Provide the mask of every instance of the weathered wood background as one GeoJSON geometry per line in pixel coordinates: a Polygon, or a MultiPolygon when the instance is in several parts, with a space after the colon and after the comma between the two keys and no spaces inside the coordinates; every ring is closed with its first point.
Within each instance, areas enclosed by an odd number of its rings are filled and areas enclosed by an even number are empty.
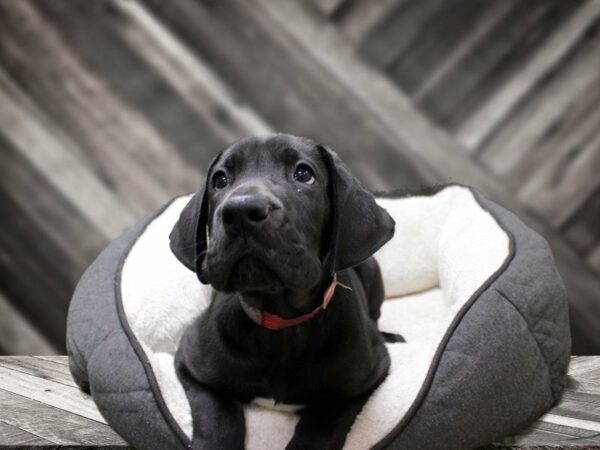
{"type": "Polygon", "coordinates": [[[234,140],[250,134],[274,130],[314,137],[336,149],[372,189],[405,188],[452,180],[471,184],[515,212],[549,239],[569,291],[575,352],[600,354],[600,0],[291,0],[283,3],[266,0],[142,0],[138,1],[4,0],[0,2],[0,351],[9,354],[63,352],[65,316],[75,282],[102,247],[140,217],[175,195],[195,190],[212,155],[234,140]]]}

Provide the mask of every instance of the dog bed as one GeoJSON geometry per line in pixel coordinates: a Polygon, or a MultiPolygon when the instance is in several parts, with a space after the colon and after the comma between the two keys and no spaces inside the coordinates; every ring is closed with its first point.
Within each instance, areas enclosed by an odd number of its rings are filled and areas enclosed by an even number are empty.
{"type": "MultiPolygon", "coordinates": [[[[408,342],[386,344],[392,361],[389,375],[370,397],[346,436],[345,449],[385,448],[473,448],[515,433],[555,404],[564,387],[569,356],[570,338],[565,292],[546,241],[513,214],[483,197],[476,189],[451,184],[433,195],[377,199],[396,221],[396,236],[375,255],[382,270],[386,294],[379,325],[382,331],[401,334],[408,342]]],[[[89,389],[103,416],[128,442],[139,448],[183,448],[189,446],[192,429],[190,406],[174,371],[173,358],[183,331],[208,304],[209,288],[200,284],[195,274],[181,264],[169,250],[169,233],[189,197],[178,198],[144,219],[119,238],[112,242],[86,271],[75,292],[68,315],[67,342],[71,372],[82,389],[89,389]]],[[[247,449],[285,449],[299,418],[294,409],[263,400],[245,406],[247,449]]]]}

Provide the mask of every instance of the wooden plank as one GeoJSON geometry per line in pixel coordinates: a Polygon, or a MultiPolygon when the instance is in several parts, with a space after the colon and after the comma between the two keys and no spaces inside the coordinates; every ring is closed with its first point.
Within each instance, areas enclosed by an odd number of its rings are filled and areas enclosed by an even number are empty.
{"type": "Polygon", "coordinates": [[[0,366],[0,390],[7,391],[39,402],[92,420],[104,424],[106,423],[91,398],[75,387],[71,387],[48,380],[0,366]]]}
{"type": "MultiPolygon", "coordinates": [[[[539,144],[544,136],[553,131],[557,123],[569,116],[574,106],[586,96],[597,97],[600,83],[600,75],[597,70],[600,65],[600,36],[592,34],[584,36],[570,56],[551,73],[547,73],[541,86],[535,89],[488,140],[480,146],[478,158],[497,175],[504,178],[512,185],[523,180],[514,175],[511,180],[507,175],[520,166],[529,166],[530,152],[542,153],[547,161],[555,149],[539,144]]],[[[589,122],[593,128],[600,112],[596,109],[595,117],[582,117],[581,122],[589,122]]],[[[567,142],[567,148],[574,143],[567,142]]],[[[569,138],[577,136],[569,134],[569,138]]]]}
{"type": "Polygon", "coordinates": [[[98,180],[94,173],[76,156],[76,152],[71,149],[72,145],[65,140],[58,140],[32,109],[24,105],[25,98],[14,98],[21,95],[9,86],[6,78],[0,73],[0,103],[4,106],[0,110],[0,130],[11,143],[39,172],[44,174],[50,184],[76,207],[87,220],[91,223],[107,238],[111,238],[119,234],[134,222],[134,217],[124,205],[111,194],[98,180]],[[11,89],[11,95],[7,94],[6,89],[11,89]]]}
{"type": "Polygon", "coordinates": [[[600,227],[598,227],[598,217],[600,217],[600,186],[589,197],[589,198],[569,220],[563,225],[562,232],[570,243],[578,250],[580,254],[591,256],[594,252],[595,247],[600,241],[600,227]]]}
{"type": "Polygon", "coordinates": [[[36,227],[24,215],[20,214],[18,206],[0,190],[0,251],[0,277],[3,283],[3,292],[14,308],[27,317],[35,327],[55,345],[64,350],[65,335],[64,330],[68,303],[73,291],[73,284],[58,262],[69,260],[51,240],[34,239],[30,236],[38,236],[36,227]]]}
{"type": "Polygon", "coordinates": [[[560,446],[560,448],[592,448],[600,445],[600,422],[597,418],[600,404],[600,384],[592,384],[600,379],[600,357],[572,357],[569,371],[569,381],[560,402],[546,414],[516,435],[502,440],[500,444],[513,446],[517,448],[530,448],[540,446],[560,446]],[[585,393],[581,390],[584,385],[585,393]]]}
{"type": "Polygon", "coordinates": [[[8,424],[0,420],[0,447],[4,447],[3,443],[11,442],[12,443],[19,443],[20,446],[45,446],[53,443],[53,442],[42,438],[32,433],[23,430],[17,427],[8,424]]]}
{"type": "Polygon", "coordinates": [[[598,244],[591,252],[587,258],[585,259],[588,263],[596,273],[600,274],[600,244],[598,244]]]}
{"type": "MultiPolygon", "coordinates": [[[[37,359],[40,359],[46,361],[51,362],[57,365],[63,366],[68,368],[68,357],[63,355],[34,355],[33,357],[37,359]]],[[[69,373],[67,368],[67,373],[69,373]]]]}
{"type": "Polygon", "coordinates": [[[600,410],[600,394],[596,392],[597,393],[578,392],[576,382],[574,382],[572,386],[567,386],[567,390],[563,394],[560,405],[556,408],[562,408],[566,404],[571,404],[578,405],[579,410],[596,413],[600,410]]]}
{"type": "Polygon", "coordinates": [[[53,345],[33,327],[29,320],[26,318],[10,304],[2,292],[0,292],[0,347],[6,353],[19,355],[28,354],[51,354],[55,353],[59,350],[53,345]]]}
{"type": "MultiPolygon", "coordinates": [[[[600,433],[600,422],[593,420],[586,420],[570,416],[560,415],[555,413],[554,408],[551,412],[543,416],[541,420],[546,424],[553,424],[562,427],[568,427],[572,429],[582,430],[588,432],[596,432],[600,433]]],[[[600,444],[600,435],[597,440],[600,444]]]]}
{"type": "Polygon", "coordinates": [[[311,4],[322,14],[329,17],[336,15],[343,6],[352,2],[352,0],[308,0],[309,4],[311,4]]]}
{"type": "Polygon", "coordinates": [[[574,378],[583,378],[586,373],[594,372],[599,368],[600,362],[597,357],[593,356],[571,356],[568,372],[568,375],[574,378]]]}
{"type": "Polygon", "coordinates": [[[394,186],[415,186],[430,178],[429,174],[396,151],[400,143],[379,132],[379,124],[356,103],[354,93],[341,84],[290,36],[279,28],[273,28],[270,20],[248,3],[231,0],[199,4],[176,0],[168,3],[149,0],[144,3],[172,29],[177,31],[179,37],[213,67],[216,72],[274,128],[295,134],[309,136],[335,149],[370,188],[385,189],[394,186]],[[380,173],[382,176],[372,176],[369,171],[380,173]]]}
{"type": "Polygon", "coordinates": [[[259,11],[273,22],[271,28],[281,27],[313,54],[317,62],[328,69],[338,80],[338,84],[346,86],[355,94],[354,103],[362,103],[365,113],[376,117],[385,135],[405,144],[397,150],[421,161],[438,172],[444,174],[444,178],[438,175],[438,180],[450,178],[478,187],[492,199],[502,204],[520,216],[531,226],[543,234],[551,243],[559,270],[565,280],[571,301],[576,352],[582,353],[591,352],[600,347],[600,337],[596,331],[600,326],[600,306],[597,301],[597,294],[600,290],[600,282],[559,235],[549,229],[513,198],[506,188],[487,175],[472,161],[467,157],[463,147],[429,122],[391,83],[371,68],[365,65],[340,36],[338,31],[306,14],[298,3],[271,4],[265,0],[253,0],[259,11]]]}
{"type": "Polygon", "coordinates": [[[598,173],[600,166],[600,155],[597,150],[600,145],[600,134],[595,129],[595,133],[577,146],[570,148],[568,153],[554,157],[533,177],[529,180],[518,194],[518,199],[545,218],[548,223],[556,228],[563,226],[567,221],[595,191],[600,184],[598,173]]]}
{"type": "Polygon", "coordinates": [[[485,2],[478,0],[460,0],[451,2],[440,2],[441,6],[423,25],[417,32],[409,46],[389,65],[386,71],[389,75],[409,97],[413,97],[430,75],[459,44],[470,31],[477,26],[485,12],[497,15],[496,10],[499,5],[512,4],[503,0],[493,0],[485,2]],[[460,14],[456,14],[456,10],[460,10],[460,14]]]}
{"type": "Polygon", "coordinates": [[[341,14],[336,15],[336,22],[341,28],[349,39],[355,43],[362,41],[376,23],[382,20],[382,18],[388,15],[393,8],[397,8],[399,4],[407,0],[354,0],[350,2],[349,7],[345,8],[341,14]]]}
{"type": "Polygon", "coordinates": [[[566,23],[553,33],[544,45],[511,80],[507,83],[467,120],[458,132],[458,138],[467,148],[472,150],[476,149],[489,134],[512,110],[521,100],[542,78],[547,72],[557,65],[600,14],[600,2],[589,0],[578,9],[566,23]]]}
{"type": "Polygon", "coordinates": [[[49,361],[33,357],[13,356],[0,357],[0,366],[13,371],[31,375],[42,379],[51,381],[75,388],[78,388],[66,366],[49,361]]]}
{"type": "Polygon", "coordinates": [[[26,317],[41,339],[51,341],[51,348],[64,350],[64,331],[66,311],[74,286],[84,270],[108,241],[70,202],[61,195],[35,167],[9,142],[0,135],[0,170],[4,175],[0,180],[0,216],[4,217],[0,223],[0,270],[5,300],[12,305],[6,305],[5,312],[9,313],[8,308],[14,310],[13,319],[5,318],[8,323],[3,329],[7,334],[12,329],[16,334],[13,339],[7,335],[3,350],[16,354],[53,352],[42,348],[17,318],[16,313],[26,317]],[[35,346],[28,351],[30,345],[35,346]]]}
{"type": "MultiPolygon", "coordinates": [[[[516,186],[521,186],[555,158],[559,158],[567,154],[574,148],[580,146],[593,135],[600,121],[600,111],[597,107],[600,97],[600,84],[594,83],[569,102],[556,117],[554,121],[549,123],[544,132],[515,164],[511,164],[510,171],[503,176],[507,183],[516,186]]],[[[531,117],[521,113],[529,102],[525,103],[507,124],[502,126],[502,132],[516,122],[513,118],[518,118],[526,123],[531,117]]],[[[545,98],[547,104],[554,104],[548,101],[551,96],[544,96],[542,92],[550,94],[547,88],[538,89],[537,97],[545,98]]],[[[531,109],[530,114],[538,113],[531,109]]]]}
{"type": "MultiPolygon", "coordinates": [[[[4,387],[0,387],[0,401],[3,406],[0,410],[0,421],[23,430],[60,445],[126,446],[124,442],[108,425],[70,413],[60,407],[54,407],[8,391],[4,387]]],[[[87,399],[82,397],[78,400],[82,404],[88,403],[93,405],[91,398],[87,399]]]]}
{"type": "Polygon", "coordinates": [[[419,86],[412,95],[413,100],[419,104],[425,98],[453,72],[459,70],[459,67],[469,55],[473,53],[476,47],[490,35],[493,31],[515,6],[516,0],[506,0],[504,1],[496,1],[486,5],[486,9],[482,15],[473,26],[468,29],[464,38],[450,50],[440,57],[440,63],[433,68],[429,73],[424,73],[419,86]]]}
{"type": "Polygon", "coordinates": [[[524,449],[544,449],[548,448],[561,449],[567,448],[590,449],[597,448],[600,444],[595,433],[591,432],[581,432],[581,430],[564,427],[548,425],[544,424],[539,427],[534,427],[526,429],[521,434],[503,440],[502,444],[511,446],[511,448],[524,449]]]}
{"type": "MultiPolygon", "coordinates": [[[[26,217],[36,231],[35,235],[46,241],[51,241],[64,254],[61,265],[46,268],[51,272],[58,271],[64,273],[73,284],[78,280],[83,270],[97,255],[102,248],[108,243],[108,239],[66,198],[49,182],[48,177],[38,171],[23,154],[8,141],[4,137],[0,131],[0,171],[3,175],[0,179],[0,189],[19,207],[14,213],[26,217]]],[[[3,227],[5,232],[14,233],[20,231],[8,229],[6,222],[3,227]]]]}
{"type": "MultiPolygon", "coordinates": [[[[597,396],[600,389],[600,380],[594,379],[580,377],[575,379],[569,387],[572,391],[580,394],[584,394],[590,396],[597,396]]],[[[595,403],[595,397],[588,397],[588,401],[591,403],[595,403]]]]}
{"type": "MultiPolygon", "coordinates": [[[[156,64],[156,53],[148,46],[149,40],[133,42],[124,35],[141,34],[138,25],[119,7],[117,2],[101,0],[85,5],[60,0],[50,3],[31,2],[32,6],[36,8],[56,31],[76,58],[82,61],[92,76],[108,88],[112,97],[129,109],[129,116],[136,116],[140,139],[145,135],[155,138],[153,153],[171,153],[171,159],[177,163],[182,159],[203,170],[207,167],[214,154],[230,143],[220,133],[224,126],[216,131],[212,125],[219,120],[225,124],[227,120],[226,113],[215,104],[209,114],[214,120],[210,124],[199,114],[148,61],[150,56],[156,64]]],[[[199,180],[193,177],[183,191],[195,188],[199,180]]],[[[167,186],[174,184],[174,180],[167,182],[160,180],[167,186]]],[[[206,105],[203,109],[210,111],[212,105],[206,105]]],[[[111,108],[110,102],[106,107],[111,108]]]]}
{"type": "Polygon", "coordinates": [[[273,132],[269,125],[251,109],[235,97],[234,93],[220,79],[210,66],[196,55],[145,8],[136,1],[114,3],[115,7],[128,16],[132,23],[128,26],[120,28],[124,38],[131,46],[136,48],[140,56],[155,70],[177,91],[181,98],[219,134],[223,140],[230,142],[251,134],[261,134],[273,132]]]}
{"type": "MultiPolygon", "coordinates": [[[[135,111],[115,95],[103,81],[99,79],[72,54],[70,47],[28,2],[0,4],[0,61],[19,84],[20,88],[25,89],[45,111],[79,143],[79,155],[86,165],[92,165],[107,178],[128,206],[139,213],[148,211],[163,203],[176,193],[192,190],[200,179],[200,172],[190,167],[148,121],[140,111],[135,111]],[[56,74],[49,78],[48,73],[56,74]]],[[[121,217],[128,217],[121,208],[114,208],[109,212],[114,224],[121,217]]],[[[101,203],[102,197],[98,194],[94,210],[102,213],[101,203]]],[[[80,190],[93,186],[93,182],[79,183],[80,190]]],[[[62,155],[55,150],[47,155],[62,155]]]]}
{"type": "Polygon", "coordinates": [[[600,394],[591,400],[583,405],[593,405],[596,407],[590,408],[582,408],[582,402],[573,399],[563,398],[559,406],[553,409],[553,413],[559,416],[563,416],[570,417],[593,423],[600,424],[600,394]]]}
{"type": "Polygon", "coordinates": [[[376,26],[372,27],[368,34],[358,47],[360,53],[378,68],[387,69],[401,55],[409,48],[425,25],[429,18],[439,11],[445,2],[440,2],[436,0],[423,0],[419,1],[410,1],[398,3],[395,7],[386,14],[376,26]]]}
{"type": "MultiPolygon", "coordinates": [[[[518,2],[511,8],[510,2],[502,2],[502,6],[508,6],[509,10],[503,13],[502,8],[498,12],[497,20],[487,25],[491,31],[481,34],[481,39],[473,44],[472,48],[462,56],[462,61],[446,73],[444,77],[429,91],[419,97],[419,106],[439,124],[454,132],[482,105],[509,80],[511,76],[518,72],[565,14],[578,5],[576,1],[565,2],[560,0],[531,0],[526,2],[518,2]]],[[[487,24],[482,22],[483,32],[487,24]]]]}

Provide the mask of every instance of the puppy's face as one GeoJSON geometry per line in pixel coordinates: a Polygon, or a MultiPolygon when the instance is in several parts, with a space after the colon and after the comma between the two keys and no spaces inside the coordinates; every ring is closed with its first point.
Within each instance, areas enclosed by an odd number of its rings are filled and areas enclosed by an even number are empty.
{"type": "Polygon", "coordinates": [[[254,137],[237,142],[226,150],[212,167],[206,181],[206,200],[208,204],[208,226],[209,240],[202,268],[206,280],[217,290],[244,292],[282,289],[308,289],[319,283],[323,272],[322,261],[330,226],[330,200],[327,193],[328,179],[327,168],[317,145],[307,140],[285,135],[254,137]]]}
{"type": "Polygon", "coordinates": [[[369,257],[394,235],[394,220],[376,202],[372,194],[365,190],[334,152],[310,140],[290,135],[280,134],[248,138],[234,144],[217,157],[211,165],[206,181],[184,208],[170,235],[170,246],[176,257],[188,268],[196,272],[201,283],[211,283],[217,290],[242,292],[287,289],[308,290],[334,272],[355,266],[369,257]]]}

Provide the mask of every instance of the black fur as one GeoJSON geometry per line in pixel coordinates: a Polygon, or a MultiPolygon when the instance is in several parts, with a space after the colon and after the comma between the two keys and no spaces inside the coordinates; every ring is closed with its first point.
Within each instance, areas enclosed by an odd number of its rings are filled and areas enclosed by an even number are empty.
{"type": "Polygon", "coordinates": [[[386,377],[390,362],[382,336],[376,325],[384,295],[379,267],[371,255],[393,236],[394,222],[352,175],[333,152],[308,139],[283,134],[245,139],[234,144],[213,160],[205,183],[185,207],[171,235],[171,247],[176,256],[204,282],[212,284],[216,290],[208,308],[185,333],[176,356],[176,367],[191,404],[194,429],[193,448],[244,448],[244,431],[242,405],[256,397],[274,398],[277,402],[306,405],[288,449],[341,448],[347,431],[369,394],[386,377]],[[334,275],[352,290],[338,288],[328,308],[309,321],[293,327],[272,332],[252,322],[240,305],[241,299],[255,308],[285,317],[295,317],[311,311],[323,302],[323,295],[334,275]],[[314,182],[310,183],[295,178],[300,163],[314,172],[314,182]]]}

